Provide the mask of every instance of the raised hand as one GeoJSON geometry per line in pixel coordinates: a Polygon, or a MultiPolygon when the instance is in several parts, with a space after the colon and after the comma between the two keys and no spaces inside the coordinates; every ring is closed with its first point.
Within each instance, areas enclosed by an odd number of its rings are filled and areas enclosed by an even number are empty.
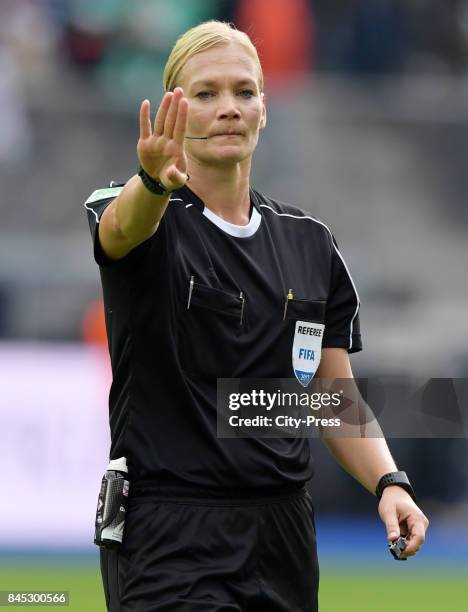
{"type": "Polygon", "coordinates": [[[137,147],[137,152],[140,163],[144,170],[168,189],[172,190],[182,187],[188,179],[187,168],[187,160],[184,150],[184,139],[187,121],[188,102],[184,95],[182,88],[178,87],[172,92],[167,92],[161,102],[155,118],[153,130],[150,115],[150,100],[144,100],[141,105],[140,112],[140,136],[137,147]]]}

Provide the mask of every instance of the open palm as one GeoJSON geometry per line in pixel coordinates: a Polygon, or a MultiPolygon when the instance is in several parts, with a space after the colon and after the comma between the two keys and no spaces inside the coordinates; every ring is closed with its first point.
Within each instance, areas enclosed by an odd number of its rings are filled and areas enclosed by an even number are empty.
{"type": "Polygon", "coordinates": [[[178,87],[172,92],[167,92],[161,102],[155,118],[153,130],[150,115],[150,100],[144,100],[141,105],[140,112],[140,136],[137,147],[137,153],[141,165],[146,172],[169,190],[177,189],[183,186],[187,180],[187,160],[184,150],[184,140],[187,122],[188,102],[184,95],[182,88],[178,87]]]}

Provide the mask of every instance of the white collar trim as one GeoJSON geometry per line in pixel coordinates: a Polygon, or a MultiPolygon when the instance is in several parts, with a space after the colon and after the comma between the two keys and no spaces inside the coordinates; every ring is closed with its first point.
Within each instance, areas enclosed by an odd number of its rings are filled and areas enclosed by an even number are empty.
{"type": "Polygon", "coordinates": [[[225,232],[233,236],[241,238],[250,237],[256,232],[260,225],[262,217],[254,205],[252,209],[252,214],[248,224],[246,225],[237,225],[226,221],[218,216],[208,208],[205,206],[202,213],[213,223],[225,232]]]}

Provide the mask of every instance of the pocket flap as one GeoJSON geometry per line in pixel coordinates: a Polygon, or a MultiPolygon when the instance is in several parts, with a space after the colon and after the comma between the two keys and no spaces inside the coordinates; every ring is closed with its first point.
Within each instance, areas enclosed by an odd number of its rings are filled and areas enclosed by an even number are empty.
{"type": "Polygon", "coordinates": [[[326,300],[317,300],[295,299],[288,300],[286,314],[286,319],[296,319],[322,323],[325,321],[326,305],[326,300]]]}
{"type": "Polygon", "coordinates": [[[239,296],[195,282],[193,288],[190,300],[190,308],[196,306],[208,309],[225,315],[239,318],[241,312],[242,300],[239,296]]]}

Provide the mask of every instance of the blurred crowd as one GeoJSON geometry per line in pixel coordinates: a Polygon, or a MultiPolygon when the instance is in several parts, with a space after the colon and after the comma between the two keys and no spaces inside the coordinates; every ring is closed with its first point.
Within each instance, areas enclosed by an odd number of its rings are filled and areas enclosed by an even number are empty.
{"type": "MultiPolygon", "coordinates": [[[[0,169],[4,197],[0,209],[5,226],[31,232],[39,228],[62,231],[80,228],[71,200],[56,207],[62,196],[61,180],[79,199],[100,180],[108,173],[120,172],[126,177],[127,158],[122,143],[134,143],[133,122],[138,103],[147,96],[156,104],[161,95],[162,71],[170,49],[179,34],[198,22],[214,18],[227,21],[248,32],[257,46],[264,68],[270,118],[262,156],[263,169],[256,176],[282,198],[279,188],[303,201],[298,185],[308,186],[303,179],[312,163],[317,167],[326,160],[326,137],[334,132],[319,135],[323,141],[319,157],[312,159],[308,142],[317,138],[310,120],[311,107],[306,96],[280,96],[314,82],[315,75],[335,75],[365,83],[383,75],[443,74],[463,84],[468,66],[468,0],[176,0],[2,0],[0,7],[0,169]],[[272,184],[278,141],[283,147],[281,184],[272,184]],[[28,181],[19,183],[18,177],[25,164],[29,166],[28,181]],[[12,207],[7,204],[13,194],[25,207],[12,207]],[[109,146],[113,148],[112,167],[106,166],[109,146]],[[60,167],[60,179],[51,181],[60,167]],[[40,206],[36,205],[38,190],[41,194],[40,206]]],[[[444,126],[451,173],[445,181],[454,186],[457,215],[465,207],[464,190],[466,171],[444,126]]],[[[11,295],[12,289],[4,283],[11,266],[6,266],[0,279],[0,332],[2,336],[2,294],[11,295]]],[[[441,135],[437,134],[436,152],[440,150],[441,135]]],[[[347,194],[354,183],[345,180],[347,194]]],[[[372,199],[367,184],[365,198],[372,199]]]]}
{"type": "Polygon", "coordinates": [[[258,47],[264,68],[267,89],[270,94],[289,87],[308,73],[335,73],[358,77],[408,73],[465,75],[467,68],[468,0],[287,0],[139,0],[2,0],[0,9],[0,162],[17,162],[27,156],[30,135],[24,90],[25,85],[53,89],[60,86],[64,73],[92,82],[112,103],[113,108],[134,109],[136,103],[149,95],[160,96],[162,71],[169,51],[178,35],[196,23],[212,18],[229,21],[249,33],[258,47]]]}
{"type": "Polygon", "coordinates": [[[467,68],[468,0],[298,0],[146,0],[1,0],[0,11],[0,162],[17,162],[25,158],[30,147],[30,132],[24,90],[26,86],[47,87],[49,91],[61,86],[64,74],[87,80],[111,101],[113,108],[134,109],[137,102],[149,95],[160,96],[162,71],[169,51],[178,35],[196,23],[213,18],[232,22],[249,33],[258,47],[264,68],[269,94],[288,87],[307,73],[335,73],[358,77],[408,73],[465,75],[467,68]]]}
{"type": "Polygon", "coordinates": [[[161,71],[170,48],[178,35],[194,24],[212,18],[230,21],[248,32],[259,47],[268,82],[273,86],[300,71],[330,71],[354,75],[368,75],[409,72],[444,72],[463,75],[467,68],[468,0],[305,0],[179,0],[172,2],[164,0],[3,0],[0,6],[0,49],[2,66],[9,63],[8,74],[2,69],[2,81],[14,81],[14,66],[33,78],[39,78],[53,59],[72,70],[93,71],[102,86],[120,98],[134,97],[141,84],[161,71]]]}
{"type": "MultiPolygon", "coordinates": [[[[333,156],[327,164],[327,151],[337,152],[346,129],[340,128],[340,143],[332,145],[333,129],[318,134],[312,125],[310,97],[289,95],[295,88],[319,81],[314,75],[336,75],[358,83],[376,82],[370,77],[441,74],[463,83],[468,67],[468,0],[174,0],[2,0],[0,7],[0,171],[4,196],[0,202],[4,227],[25,232],[82,231],[72,198],[63,203],[63,185],[79,199],[109,174],[113,178],[126,177],[132,152],[134,115],[140,101],[148,96],[156,104],[161,95],[162,71],[170,49],[179,34],[198,22],[214,18],[227,21],[248,32],[257,46],[264,68],[269,111],[269,126],[262,138],[265,143],[256,177],[281,198],[291,194],[301,202],[308,185],[304,178],[313,164],[322,178],[330,172],[330,180],[316,181],[314,189],[318,200],[334,186],[339,185],[331,169],[339,160],[333,156]],[[274,183],[277,142],[284,146],[280,180],[274,183]],[[19,181],[23,166],[28,165],[28,181],[19,181]],[[312,137],[317,144],[318,157],[314,157],[309,145],[312,137]],[[22,207],[8,205],[12,196],[22,202],[22,207]],[[112,165],[109,160],[109,146],[112,150],[112,165]]],[[[427,133],[417,137],[426,143],[425,151],[434,151],[430,164],[439,163],[442,135],[446,141],[444,157],[448,157],[451,174],[441,179],[455,187],[445,206],[454,206],[458,217],[465,208],[466,171],[454,139],[444,124],[444,134],[435,134],[436,142],[431,148],[427,133]]],[[[0,335],[8,334],[4,304],[11,299],[13,285],[37,280],[29,265],[16,261],[17,270],[8,265],[0,266],[0,335]]],[[[361,181],[342,180],[348,198],[352,185],[360,188],[361,181]]],[[[354,233],[348,226],[348,240],[358,239],[362,220],[354,233]]],[[[364,198],[372,200],[371,184],[366,184],[364,198]]],[[[99,332],[85,322],[86,335],[99,332]]],[[[385,192],[379,178],[378,196],[381,201],[385,192]]],[[[415,165],[410,174],[418,185],[417,174],[415,165]]],[[[393,209],[397,200],[391,179],[393,209]]],[[[72,278],[72,263],[63,276],[72,278]]],[[[348,139],[354,149],[354,133],[350,131],[348,139]]],[[[3,235],[15,244],[20,244],[13,236],[3,235]]],[[[462,132],[455,126],[460,142],[464,139],[462,132]]],[[[368,158],[370,162],[376,157],[370,148],[368,158]]],[[[392,155],[387,140],[384,152],[392,155]]],[[[316,96],[314,109],[321,104],[316,96]]],[[[408,129],[403,138],[412,138],[408,129]]]]}

